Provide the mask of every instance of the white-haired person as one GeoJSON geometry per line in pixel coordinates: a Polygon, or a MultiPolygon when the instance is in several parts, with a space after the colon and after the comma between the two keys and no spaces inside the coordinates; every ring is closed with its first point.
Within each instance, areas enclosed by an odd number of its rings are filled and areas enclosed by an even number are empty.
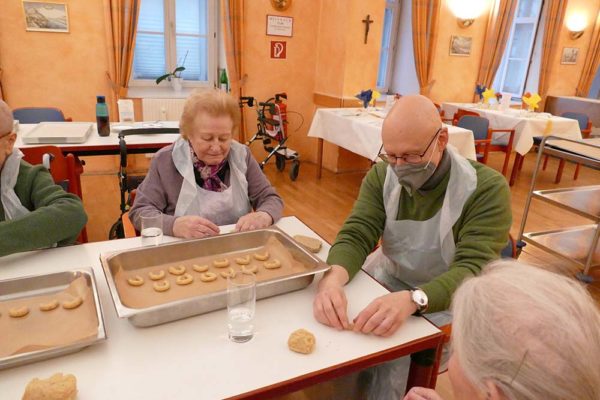
{"type": "MultiPolygon", "coordinates": [[[[454,294],[452,305],[454,315],[452,334],[452,355],[449,362],[448,372],[455,399],[526,400],[600,400],[600,311],[592,298],[580,283],[571,278],[517,262],[499,261],[487,266],[480,276],[466,280],[454,294]]],[[[403,400],[441,400],[440,396],[433,390],[415,387],[408,392],[403,400]]]]}
{"type": "Polygon", "coordinates": [[[283,201],[261,170],[248,147],[233,140],[240,126],[240,111],[238,102],[231,96],[221,90],[206,90],[193,93],[186,101],[180,123],[181,137],[174,143],[162,149],[154,156],[148,174],[138,188],[134,204],[129,214],[136,229],[141,230],[140,214],[147,210],[160,210],[163,214],[163,232],[168,235],[186,238],[197,238],[219,234],[219,225],[236,224],[236,231],[244,231],[269,227],[281,217],[283,209],[283,201]]]}
{"type": "Polygon", "coordinates": [[[23,154],[15,145],[17,135],[14,131],[12,111],[4,101],[0,100],[0,257],[10,254],[43,248],[73,244],[88,220],[80,199],[75,195],[65,192],[61,186],[55,184],[49,172],[41,165],[34,166],[22,160],[23,154]]]}

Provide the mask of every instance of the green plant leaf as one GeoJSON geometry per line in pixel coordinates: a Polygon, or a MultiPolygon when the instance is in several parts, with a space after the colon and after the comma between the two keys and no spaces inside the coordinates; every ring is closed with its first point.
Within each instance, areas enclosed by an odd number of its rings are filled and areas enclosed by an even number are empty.
{"type": "Polygon", "coordinates": [[[174,75],[176,72],[180,72],[185,70],[185,67],[183,66],[179,66],[181,67],[177,67],[173,72],[174,75]]]}
{"type": "Polygon", "coordinates": [[[169,73],[167,74],[165,74],[157,78],[156,79],[156,83],[157,85],[164,80],[170,77],[172,75],[169,73]]]}

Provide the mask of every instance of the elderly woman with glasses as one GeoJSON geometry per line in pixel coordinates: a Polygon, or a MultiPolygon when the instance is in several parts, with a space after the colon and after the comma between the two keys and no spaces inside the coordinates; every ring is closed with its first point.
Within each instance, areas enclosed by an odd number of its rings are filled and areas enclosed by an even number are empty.
{"type": "MultiPolygon", "coordinates": [[[[397,101],[384,121],[382,131],[383,152],[379,155],[384,162],[374,165],[363,181],[358,198],[329,253],[327,262],[333,267],[320,282],[313,306],[315,318],[322,323],[338,329],[352,329],[357,332],[385,337],[393,334],[410,315],[425,313],[437,324],[444,325],[451,321],[451,315],[447,312],[452,294],[465,277],[477,275],[485,264],[497,258],[507,242],[512,219],[509,188],[503,176],[491,168],[461,156],[448,144],[448,134],[433,103],[425,96],[403,96],[397,101]],[[361,267],[393,291],[375,300],[353,318],[353,325],[349,322],[344,286],[361,267]],[[382,245],[373,252],[380,240],[382,245]]],[[[374,382],[372,399],[401,398],[405,382],[401,379],[383,379],[381,383],[374,382]]]]}
{"type": "Polygon", "coordinates": [[[12,112],[6,103],[0,100],[0,256],[37,249],[72,244],[88,221],[81,201],[77,196],[65,192],[61,186],[55,184],[49,172],[41,165],[34,166],[22,160],[23,154],[15,145],[17,135],[13,128],[13,117],[12,112]]]}
{"type": "Polygon", "coordinates": [[[238,103],[233,97],[219,90],[206,90],[193,93],[186,102],[180,123],[181,137],[173,144],[162,149],[156,153],[147,176],[139,187],[130,215],[135,227],[141,230],[140,214],[147,210],[160,210],[163,214],[163,232],[168,235],[186,238],[197,238],[219,234],[218,225],[236,224],[236,231],[243,231],[264,228],[276,222],[282,216],[283,202],[262,171],[248,148],[232,139],[240,125],[240,112],[238,103]]]}
{"type": "MultiPolygon", "coordinates": [[[[568,399],[595,400],[600,399],[600,369],[597,364],[600,359],[600,313],[594,300],[576,280],[523,264],[503,261],[492,264],[478,277],[469,279],[459,287],[452,302],[454,321],[452,329],[452,352],[448,372],[455,399],[524,400],[533,399],[556,400],[568,399]]],[[[407,394],[404,400],[442,400],[432,389],[414,387],[407,394]]]]}

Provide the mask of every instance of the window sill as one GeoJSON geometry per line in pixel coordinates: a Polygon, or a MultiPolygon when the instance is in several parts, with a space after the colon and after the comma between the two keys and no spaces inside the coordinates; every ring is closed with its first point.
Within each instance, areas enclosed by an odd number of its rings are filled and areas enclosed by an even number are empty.
{"type": "Polygon", "coordinates": [[[127,97],[130,98],[186,98],[195,90],[199,87],[183,87],[180,91],[176,92],[173,88],[167,86],[161,87],[141,87],[129,86],[127,97]]]}

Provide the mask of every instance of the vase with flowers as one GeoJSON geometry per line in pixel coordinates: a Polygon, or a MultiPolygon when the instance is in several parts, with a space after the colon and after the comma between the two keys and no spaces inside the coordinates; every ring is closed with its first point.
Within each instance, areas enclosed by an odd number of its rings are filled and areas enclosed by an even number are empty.
{"type": "Polygon", "coordinates": [[[172,71],[158,77],[155,81],[157,85],[165,80],[170,81],[175,92],[180,92],[182,88],[182,83],[183,79],[181,76],[182,72],[186,70],[184,65],[188,55],[189,51],[187,51],[183,59],[183,62],[179,65],[172,71]]]}

